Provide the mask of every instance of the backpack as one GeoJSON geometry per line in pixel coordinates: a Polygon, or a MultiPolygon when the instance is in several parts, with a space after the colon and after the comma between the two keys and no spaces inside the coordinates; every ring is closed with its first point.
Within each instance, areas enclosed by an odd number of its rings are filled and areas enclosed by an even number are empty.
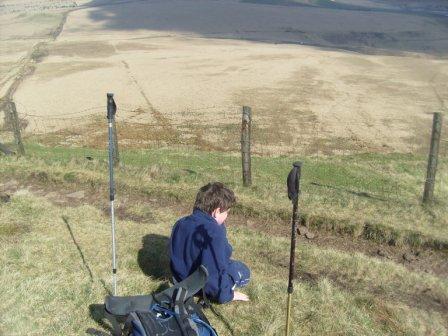
{"type": "Polygon", "coordinates": [[[122,297],[114,296],[107,296],[105,300],[105,316],[112,324],[114,336],[217,336],[216,332],[210,325],[209,321],[203,313],[201,305],[194,301],[194,295],[204,287],[207,280],[208,274],[207,269],[201,265],[198,270],[182,281],[159,293],[148,295],[122,297]],[[124,328],[120,326],[124,320],[124,328]]]}

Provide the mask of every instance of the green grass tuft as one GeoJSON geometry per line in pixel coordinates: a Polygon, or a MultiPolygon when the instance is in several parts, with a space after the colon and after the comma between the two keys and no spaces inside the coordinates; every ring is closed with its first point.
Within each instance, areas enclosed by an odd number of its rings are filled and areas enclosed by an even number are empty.
{"type": "MultiPolygon", "coordinates": [[[[300,204],[301,216],[305,224],[314,229],[331,231],[393,245],[425,246],[437,249],[448,249],[448,217],[445,210],[448,205],[448,186],[445,178],[448,165],[447,159],[442,157],[439,162],[439,177],[435,193],[438,201],[428,206],[421,206],[421,196],[427,158],[406,154],[362,154],[325,157],[324,158],[287,156],[272,157],[254,156],[252,161],[253,187],[242,188],[240,156],[232,153],[211,152],[182,148],[157,148],[142,150],[124,150],[120,152],[121,160],[120,166],[116,171],[117,188],[130,193],[143,193],[191,205],[198,187],[210,181],[219,180],[233,188],[238,196],[238,203],[234,210],[246,216],[252,216],[275,223],[289,221],[291,214],[291,206],[286,196],[285,179],[293,161],[301,158],[304,163],[300,204]]],[[[62,183],[76,183],[94,188],[108,186],[107,151],[85,148],[50,148],[37,145],[29,145],[26,150],[30,157],[19,160],[3,157],[0,173],[25,175],[43,182],[62,183]]]]}

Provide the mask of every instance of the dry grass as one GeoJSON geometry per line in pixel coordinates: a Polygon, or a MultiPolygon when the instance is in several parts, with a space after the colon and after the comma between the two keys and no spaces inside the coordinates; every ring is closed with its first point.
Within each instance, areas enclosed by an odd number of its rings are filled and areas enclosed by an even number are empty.
{"type": "MultiPolygon", "coordinates": [[[[429,206],[421,206],[421,197],[425,167],[425,157],[396,154],[386,155],[366,154],[362,155],[305,158],[302,186],[301,211],[305,223],[313,228],[338,232],[394,245],[406,245],[446,250],[448,239],[446,208],[447,193],[446,176],[446,160],[442,156],[439,165],[439,175],[436,187],[436,202],[429,206]]],[[[167,199],[188,202],[194,195],[198,186],[212,180],[220,180],[231,186],[238,194],[239,202],[236,211],[246,216],[254,216],[270,225],[279,226],[275,223],[280,219],[282,223],[289,220],[290,205],[285,195],[284,179],[290,168],[291,163],[299,158],[295,156],[282,156],[273,158],[254,156],[253,161],[253,175],[254,185],[250,188],[241,187],[240,159],[236,154],[193,150],[187,147],[180,147],[175,149],[159,148],[144,150],[124,150],[120,153],[122,165],[117,171],[119,187],[129,193],[143,193],[167,199]]],[[[28,153],[34,158],[29,160],[4,159],[1,169],[4,174],[13,173],[19,178],[26,178],[32,173],[43,171],[53,179],[62,180],[65,174],[72,172],[72,181],[88,188],[92,185],[107,187],[107,155],[106,151],[84,148],[53,148],[37,146],[28,146],[28,153]]]]}
{"type": "MultiPolygon", "coordinates": [[[[98,307],[110,286],[110,228],[107,216],[93,206],[59,207],[42,198],[23,191],[14,195],[10,203],[0,205],[0,222],[2,227],[7,223],[30,226],[30,231],[20,233],[20,239],[13,241],[2,236],[0,264],[2,269],[0,284],[3,289],[0,296],[2,316],[0,329],[10,335],[58,335],[79,335],[90,329],[102,330],[105,325],[100,323],[101,311],[98,307]]],[[[425,293],[446,303],[448,299],[448,282],[431,275],[408,271],[402,266],[389,262],[382,262],[362,255],[342,253],[331,249],[321,249],[304,245],[298,247],[299,273],[318,274],[314,279],[297,281],[294,295],[293,326],[294,334],[311,335],[446,335],[445,313],[435,304],[421,305],[418,299],[420,289],[425,288],[425,293]],[[320,270],[331,270],[333,275],[320,274],[320,270]],[[417,298],[406,300],[408,294],[417,298]]],[[[281,335],[284,322],[284,307],[286,290],[288,239],[270,237],[255,231],[230,227],[229,232],[237,257],[249,264],[253,273],[253,281],[247,289],[252,304],[232,304],[216,308],[228,319],[234,335],[281,335]]],[[[119,290],[121,295],[151,292],[167,282],[168,266],[165,248],[171,226],[178,216],[168,209],[145,205],[145,213],[151,220],[146,224],[122,220],[118,222],[119,290]]],[[[208,315],[221,335],[232,335],[226,324],[207,311],[208,315]]]]}

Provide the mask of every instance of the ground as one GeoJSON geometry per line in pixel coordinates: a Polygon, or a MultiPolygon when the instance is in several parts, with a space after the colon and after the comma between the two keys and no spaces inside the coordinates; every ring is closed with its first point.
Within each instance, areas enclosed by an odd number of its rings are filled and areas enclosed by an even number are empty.
{"type": "MultiPolygon", "coordinates": [[[[103,335],[109,331],[101,305],[111,286],[110,263],[110,225],[108,213],[108,186],[105,162],[95,160],[78,161],[83,157],[76,155],[71,159],[56,151],[46,156],[31,148],[26,150],[34,156],[27,159],[1,158],[0,190],[3,196],[0,203],[1,278],[0,310],[5,312],[0,321],[0,330],[10,335],[32,334],[103,335]]],[[[215,307],[226,319],[218,318],[209,310],[205,311],[220,335],[283,335],[289,253],[289,221],[272,212],[287,203],[287,197],[277,191],[281,181],[271,182],[270,188],[277,200],[276,207],[265,208],[268,191],[263,188],[269,180],[269,166],[257,165],[257,184],[248,189],[237,185],[237,174],[232,173],[238,166],[238,161],[218,153],[216,160],[229,163],[229,171],[208,158],[208,153],[169,150],[151,152],[149,156],[161,166],[151,164],[150,169],[142,169],[129,161],[117,171],[117,231],[119,295],[131,295],[147,293],[167,286],[169,278],[167,243],[171,227],[175,220],[189,212],[196,188],[210,178],[218,178],[235,189],[240,203],[232,212],[228,224],[229,238],[234,248],[234,257],[243,260],[252,269],[252,281],[246,291],[252,303],[238,303],[215,307]],[[247,211],[251,207],[265,210],[260,213],[247,211]],[[208,159],[206,170],[200,161],[208,159]],[[184,162],[183,166],[177,166],[177,160],[184,162]],[[156,156],[163,153],[164,160],[156,156]]],[[[308,226],[316,237],[309,239],[300,236],[297,245],[295,290],[293,297],[292,335],[447,335],[448,297],[446,247],[428,246],[423,242],[386,244],[342,230],[339,223],[332,229],[319,229],[308,222],[308,226]]],[[[304,182],[304,191],[300,200],[301,214],[310,217],[310,197],[323,198],[325,193],[313,196],[309,175],[304,182]]],[[[346,195],[340,190],[337,198],[355,208],[357,202],[367,207],[380,206],[378,200],[346,195]]],[[[444,220],[443,209],[446,205],[427,208],[438,224],[444,220]]],[[[419,212],[417,205],[414,211],[402,204],[403,210],[419,212]]],[[[326,211],[328,216],[338,208],[334,206],[326,211]]],[[[405,233],[407,229],[397,228],[399,233],[405,233]]]]}
{"type": "Polygon", "coordinates": [[[448,94],[445,84],[448,78],[447,43],[446,6],[436,1],[428,4],[425,13],[414,2],[405,7],[399,2],[362,3],[368,8],[335,8],[335,2],[280,2],[283,6],[273,6],[275,2],[251,1],[132,1],[107,3],[96,1],[75,4],[61,1],[59,8],[43,11],[28,5],[27,11],[19,11],[19,6],[4,4],[2,37],[5,42],[2,53],[3,65],[1,92],[5,93],[14,81],[21,81],[13,93],[19,114],[28,122],[27,133],[46,133],[76,124],[85,123],[88,116],[103,116],[106,92],[115,92],[121,121],[161,125],[169,131],[181,129],[178,141],[184,141],[193,136],[200,136],[202,141],[215,146],[227,141],[228,136],[222,127],[239,124],[241,105],[251,106],[254,114],[255,132],[259,139],[254,145],[262,153],[334,153],[360,151],[417,151],[428,142],[432,111],[443,111],[448,94]],[[27,69],[34,74],[24,79],[16,73],[27,69]],[[19,66],[28,59],[31,63],[26,68],[19,66]],[[441,14],[432,14],[437,9],[441,14]]]}
{"type": "MultiPolygon", "coordinates": [[[[349,334],[368,335],[447,335],[448,291],[446,184],[437,189],[438,201],[433,206],[421,207],[419,199],[420,190],[411,177],[419,172],[421,163],[411,156],[382,156],[350,156],[306,159],[304,165],[300,203],[301,224],[305,224],[314,236],[300,236],[298,240],[295,288],[293,303],[293,334],[308,335],[349,334]],[[363,176],[379,159],[386,160],[389,172],[404,190],[393,195],[386,175],[373,176],[369,181],[344,176],[363,176]],[[326,173],[330,167],[336,168],[331,176],[326,173]]],[[[74,149],[27,146],[28,158],[0,157],[0,233],[3,271],[0,286],[7,289],[0,294],[1,310],[7,312],[0,321],[0,330],[9,330],[13,336],[32,330],[39,334],[100,334],[110,329],[103,319],[101,304],[111,287],[110,264],[110,232],[108,208],[107,152],[93,149],[74,149]]],[[[240,186],[239,159],[230,154],[194,150],[162,148],[126,154],[116,171],[117,193],[116,205],[119,281],[119,294],[130,295],[151,292],[167,285],[169,279],[167,243],[171,227],[176,219],[189,213],[197,187],[211,180],[221,180],[235,190],[238,200],[227,224],[235,255],[251,267],[254,282],[244,291],[251,297],[251,304],[233,304],[215,307],[227,320],[218,319],[209,309],[205,312],[221,335],[283,335],[288,263],[291,206],[286,196],[284,181],[292,157],[270,158],[257,156],[254,166],[254,184],[250,189],[240,186]]]]}
{"type": "Polygon", "coordinates": [[[283,335],[288,265],[291,205],[286,196],[285,179],[293,161],[304,161],[300,210],[301,233],[298,244],[292,327],[294,335],[448,335],[448,289],[447,142],[444,124],[434,202],[423,206],[421,202],[433,111],[446,112],[448,68],[448,7],[444,1],[316,0],[280,0],[52,1],[4,0],[0,2],[0,143],[14,148],[6,110],[10,99],[16,104],[25,145],[26,157],[0,156],[0,288],[0,334],[104,335],[111,328],[103,321],[102,301],[110,289],[110,232],[108,212],[107,128],[105,124],[106,92],[113,92],[118,106],[117,125],[121,163],[116,167],[119,274],[119,294],[144,294],[167,286],[169,278],[166,244],[173,222],[189,212],[197,187],[213,180],[221,180],[237,192],[238,201],[227,224],[236,255],[251,267],[254,279],[246,291],[252,302],[216,307],[227,320],[218,319],[209,309],[205,312],[221,335],[283,335]],[[240,137],[241,106],[252,107],[252,187],[241,186],[240,137]]]}

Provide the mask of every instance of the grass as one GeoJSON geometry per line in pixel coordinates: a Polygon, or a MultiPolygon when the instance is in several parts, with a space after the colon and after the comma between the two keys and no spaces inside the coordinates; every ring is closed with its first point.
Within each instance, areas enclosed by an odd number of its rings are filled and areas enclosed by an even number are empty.
{"type": "MultiPolygon", "coordinates": [[[[101,304],[110,287],[110,223],[106,210],[108,181],[107,151],[84,148],[45,147],[37,144],[27,144],[27,158],[0,157],[0,183],[15,179],[21,183],[51,190],[62,203],[58,205],[35,193],[22,190],[14,194],[9,203],[0,204],[0,303],[0,334],[17,335],[27,334],[74,335],[109,330],[103,318],[101,304]],[[64,189],[85,190],[85,200],[74,201],[65,196],[64,189]]],[[[256,230],[243,227],[229,227],[229,238],[236,252],[235,257],[248,263],[254,279],[245,291],[251,298],[251,304],[238,303],[216,307],[227,320],[223,321],[209,311],[205,312],[221,335],[283,335],[289,248],[288,222],[291,209],[285,190],[285,178],[293,161],[301,158],[289,156],[253,157],[253,187],[241,187],[239,154],[210,152],[181,147],[122,151],[120,165],[116,170],[118,197],[117,211],[118,221],[119,291],[121,295],[149,293],[167,285],[169,273],[166,245],[172,224],[189,207],[199,186],[211,180],[222,180],[236,191],[240,203],[234,211],[258,222],[256,230]],[[145,195],[145,201],[133,201],[129,195],[145,195]]],[[[433,274],[410,269],[386,259],[304,243],[297,247],[297,274],[293,302],[293,334],[308,335],[447,335],[448,280],[433,274]]],[[[303,218],[311,227],[382,242],[445,249],[448,239],[448,229],[445,211],[447,190],[446,180],[436,186],[437,203],[424,208],[419,203],[426,158],[401,154],[359,154],[350,156],[312,157],[303,158],[304,165],[300,205],[303,218]]],[[[444,157],[439,167],[443,177],[447,163],[444,157]]]]}
{"type": "MultiPolygon", "coordinates": [[[[270,157],[256,156],[252,158],[253,174],[253,186],[249,188],[242,187],[239,154],[202,151],[184,147],[173,148],[156,148],[141,150],[128,150],[120,153],[121,165],[116,171],[118,187],[130,193],[138,192],[190,204],[199,186],[212,180],[223,181],[235,190],[239,201],[235,211],[247,216],[254,216],[268,223],[274,228],[284,225],[290,218],[291,207],[285,193],[285,179],[293,161],[300,159],[304,162],[300,207],[302,216],[307,225],[317,230],[328,230],[394,245],[425,246],[436,249],[448,249],[448,218],[446,211],[448,197],[447,172],[448,159],[442,156],[439,162],[439,174],[435,194],[437,198],[433,205],[421,206],[421,197],[426,166],[426,157],[404,154],[363,154],[320,157],[308,157],[284,156],[270,157]]],[[[15,174],[19,178],[26,178],[33,173],[45,172],[48,177],[64,182],[108,186],[107,162],[107,151],[84,148],[45,147],[38,145],[28,145],[26,150],[30,158],[21,160],[3,158],[0,170],[2,174],[15,174]]]]}
{"type": "MultiPolygon", "coordinates": [[[[71,207],[60,207],[30,193],[20,192],[8,203],[0,205],[0,226],[10,223],[17,227],[27,226],[28,230],[17,230],[13,236],[0,234],[0,264],[2,270],[0,300],[0,333],[11,335],[76,335],[95,330],[107,331],[107,325],[101,321],[101,305],[110,285],[110,226],[108,218],[102,211],[88,204],[71,207]]],[[[324,249],[311,245],[298,245],[299,274],[316,274],[312,279],[296,281],[293,299],[293,334],[314,335],[447,335],[445,313],[439,310],[434,300],[448,302],[448,281],[429,274],[414,272],[392,262],[382,261],[356,253],[346,253],[330,249],[324,249]]],[[[231,329],[207,309],[206,313],[221,335],[270,335],[281,335],[283,331],[289,240],[238,227],[229,227],[229,238],[236,251],[235,257],[249,264],[254,277],[246,291],[251,299],[251,304],[240,303],[216,307],[227,319],[231,329]]],[[[169,272],[166,245],[172,224],[180,214],[177,207],[145,207],[149,221],[144,223],[120,219],[117,231],[119,273],[119,291],[120,295],[148,293],[166,285],[169,272]]]]}

